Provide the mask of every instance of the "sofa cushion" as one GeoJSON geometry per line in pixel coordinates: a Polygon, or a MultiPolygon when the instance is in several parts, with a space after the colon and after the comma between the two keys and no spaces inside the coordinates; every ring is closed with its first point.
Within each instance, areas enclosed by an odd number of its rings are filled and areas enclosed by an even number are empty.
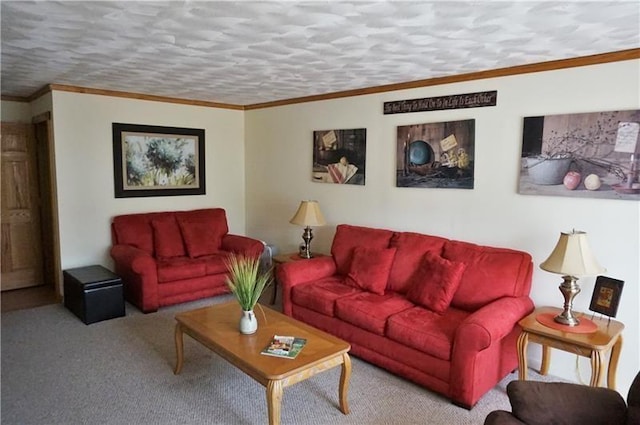
{"type": "Polygon", "coordinates": [[[157,267],[158,283],[173,282],[173,281],[201,277],[206,275],[206,267],[204,263],[198,260],[194,260],[188,257],[175,257],[171,258],[158,259],[157,267]]]}
{"type": "Polygon", "coordinates": [[[227,223],[224,209],[202,209],[190,211],[177,212],[176,216],[186,247],[188,255],[192,258],[196,258],[201,256],[214,254],[218,252],[220,248],[223,236],[228,233],[227,223]]]}
{"type": "Polygon", "coordinates": [[[362,292],[360,290],[345,284],[343,278],[338,276],[333,276],[306,284],[297,285],[292,288],[291,297],[293,303],[325,315],[333,317],[334,315],[335,303],[337,299],[350,295],[362,292]]]}
{"type": "Polygon", "coordinates": [[[431,252],[427,252],[424,256],[419,266],[411,279],[411,285],[406,295],[408,300],[437,313],[442,314],[449,306],[454,295],[460,284],[463,273],[466,267],[464,263],[456,262],[445,259],[431,252]]]}
{"type": "Polygon", "coordinates": [[[452,346],[456,330],[460,324],[470,313],[453,308],[447,309],[445,313],[441,315],[418,306],[391,316],[388,320],[386,332],[387,337],[400,343],[443,360],[449,361],[451,357],[452,346]]]}
{"type": "Polygon", "coordinates": [[[406,293],[410,286],[412,277],[414,273],[419,267],[423,257],[426,252],[433,252],[437,254],[441,254],[444,244],[447,240],[440,237],[408,232],[394,233],[389,246],[398,249],[390,272],[387,289],[401,293],[406,293]]]}
{"type": "Polygon", "coordinates": [[[130,245],[140,249],[152,255],[154,254],[153,237],[152,229],[150,223],[151,216],[161,216],[161,214],[132,214],[128,215],[117,216],[113,218],[113,228],[117,244],[130,245]]]}
{"type": "Polygon", "coordinates": [[[396,252],[396,248],[391,248],[379,249],[363,247],[356,247],[353,251],[354,253],[345,282],[349,285],[380,295],[384,295],[388,279],[391,266],[396,252]]]}
{"type": "Polygon", "coordinates": [[[157,217],[151,220],[151,225],[153,229],[154,247],[156,257],[160,258],[179,257],[186,255],[182,235],[175,217],[171,214],[157,217]]]}
{"type": "Polygon", "coordinates": [[[216,254],[208,255],[197,258],[199,259],[197,260],[205,265],[205,271],[206,275],[221,274],[229,272],[226,263],[229,253],[224,251],[220,251],[216,254]]]}
{"type": "Polygon", "coordinates": [[[353,253],[353,249],[358,246],[380,249],[389,248],[389,242],[394,232],[388,230],[371,228],[341,224],[337,226],[331,249],[331,253],[335,261],[338,274],[345,276],[348,274],[353,253]]]}
{"type": "Polygon", "coordinates": [[[384,335],[387,319],[394,314],[415,307],[404,296],[390,292],[384,295],[380,295],[369,292],[362,292],[350,296],[337,299],[335,303],[335,315],[336,317],[363,329],[379,335],[384,335]]]}
{"type": "Polygon", "coordinates": [[[520,296],[528,294],[528,287],[524,284],[531,267],[531,256],[525,252],[501,248],[482,246],[460,241],[447,241],[444,247],[442,256],[450,260],[465,263],[466,267],[459,287],[454,296],[451,305],[469,311],[474,311],[492,301],[505,296],[520,296]]]}

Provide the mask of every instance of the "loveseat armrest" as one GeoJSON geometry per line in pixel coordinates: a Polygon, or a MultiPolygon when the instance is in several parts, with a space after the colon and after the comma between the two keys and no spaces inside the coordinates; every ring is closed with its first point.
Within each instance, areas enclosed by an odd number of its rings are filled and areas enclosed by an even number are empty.
{"type": "Polygon", "coordinates": [[[323,256],[297,261],[290,262],[279,264],[275,271],[277,282],[280,283],[282,290],[283,312],[291,317],[292,312],[291,299],[291,292],[292,288],[299,284],[317,280],[335,275],[337,270],[336,265],[332,256],[323,256]]]}
{"type": "Polygon", "coordinates": [[[525,381],[516,380],[510,382],[507,386],[507,393],[512,409],[513,415],[523,422],[530,425],[544,425],[559,423],[575,425],[594,424],[629,424],[627,420],[627,406],[621,395],[616,391],[603,387],[596,388],[573,383],[525,381]]]}
{"type": "Polygon", "coordinates": [[[264,249],[264,245],[262,241],[244,236],[232,234],[226,234],[222,239],[221,248],[222,250],[231,252],[253,258],[259,258],[264,249]]]}
{"type": "Polygon", "coordinates": [[[487,348],[492,344],[500,340],[509,334],[521,319],[533,311],[534,307],[532,300],[528,296],[524,297],[504,297],[486,305],[475,312],[466,318],[457,329],[455,338],[454,345],[459,346],[464,346],[466,350],[480,351],[487,348]]]}
{"type": "Polygon", "coordinates": [[[122,278],[126,299],[146,313],[155,311],[159,308],[158,292],[157,267],[155,258],[145,251],[129,245],[122,244],[118,244],[111,247],[110,254],[114,261],[116,273],[122,278]]]}

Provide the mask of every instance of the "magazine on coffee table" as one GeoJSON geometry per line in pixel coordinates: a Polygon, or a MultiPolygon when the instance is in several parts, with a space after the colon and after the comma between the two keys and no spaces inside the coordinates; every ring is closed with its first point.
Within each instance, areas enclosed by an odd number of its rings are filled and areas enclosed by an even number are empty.
{"type": "Polygon", "coordinates": [[[261,352],[261,354],[290,359],[294,359],[302,349],[306,343],[306,339],[294,337],[295,336],[286,336],[274,335],[270,343],[261,352]]]}

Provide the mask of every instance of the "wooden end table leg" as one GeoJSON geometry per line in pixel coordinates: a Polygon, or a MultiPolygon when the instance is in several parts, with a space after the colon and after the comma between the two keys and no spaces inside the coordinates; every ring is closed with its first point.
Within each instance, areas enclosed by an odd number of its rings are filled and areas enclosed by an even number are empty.
{"type": "Polygon", "coordinates": [[[546,345],[542,345],[542,358],[540,370],[540,374],[544,376],[548,374],[549,369],[550,361],[551,348],[550,347],[546,345]]]}
{"type": "Polygon", "coordinates": [[[592,370],[590,382],[590,387],[596,387],[600,386],[603,380],[604,370],[604,365],[605,357],[601,351],[593,349],[591,353],[590,361],[592,370]]]}
{"type": "Polygon", "coordinates": [[[349,384],[351,373],[351,361],[349,355],[346,353],[344,353],[339,387],[339,395],[340,409],[343,414],[349,414],[350,410],[349,410],[347,394],[348,392],[349,384]]]}
{"type": "Polygon", "coordinates": [[[266,389],[269,425],[279,425],[281,416],[281,404],[283,392],[282,381],[278,380],[268,381],[266,389]]]}
{"type": "Polygon", "coordinates": [[[183,364],[183,334],[181,324],[177,323],[175,327],[175,334],[176,356],[176,366],[175,364],[174,374],[178,374],[181,372],[183,364]]]}
{"type": "Polygon", "coordinates": [[[609,389],[615,390],[616,386],[616,376],[618,363],[622,347],[623,342],[622,335],[619,335],[617,340],[612,347],[610,357],[607,374],[607,383],[609,389]]]}
{"type": "Polygon", "coordinates": [[[527,365],[526,350],[528,343],[528,333],[525,331],[523,331],[518,338],[517,343],[518,365],[518,380],[527,380],[527,365]]]}

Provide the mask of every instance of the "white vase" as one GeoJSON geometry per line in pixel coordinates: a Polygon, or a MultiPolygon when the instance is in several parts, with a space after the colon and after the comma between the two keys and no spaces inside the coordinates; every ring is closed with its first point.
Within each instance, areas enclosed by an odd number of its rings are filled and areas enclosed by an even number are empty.
{"type": "Polygon", "coordinates": [[[240,332],[243,334],[254,334],[257,330],[257,321],[253,310],[245,311],[243,310],[239,325],[240,332]]]}

